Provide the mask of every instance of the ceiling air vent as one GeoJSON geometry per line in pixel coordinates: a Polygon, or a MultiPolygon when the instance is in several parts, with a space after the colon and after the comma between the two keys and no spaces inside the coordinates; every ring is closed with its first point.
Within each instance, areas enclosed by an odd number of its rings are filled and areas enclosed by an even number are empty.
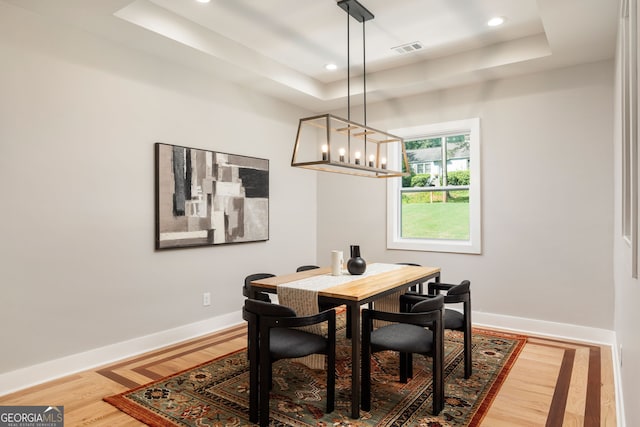
{"type": "Polygon", "coordinates": [[[420,42],[418,41],[417,41],[405,44],[391,48],[393,50],[400,54],[404,54],[412,52],[423,49],[424,45],[420,42]]]}

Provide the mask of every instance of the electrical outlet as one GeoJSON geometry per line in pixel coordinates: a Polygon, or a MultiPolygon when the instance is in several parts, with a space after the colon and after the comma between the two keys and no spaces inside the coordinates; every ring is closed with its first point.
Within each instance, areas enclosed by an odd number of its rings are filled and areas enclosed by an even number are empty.
{"type": "Polygon", "coordinates": [[[205,292],[207,293],[203,293],[203,306],[210,306],[211,304],[211,297],[209,292],[205,292]]]}

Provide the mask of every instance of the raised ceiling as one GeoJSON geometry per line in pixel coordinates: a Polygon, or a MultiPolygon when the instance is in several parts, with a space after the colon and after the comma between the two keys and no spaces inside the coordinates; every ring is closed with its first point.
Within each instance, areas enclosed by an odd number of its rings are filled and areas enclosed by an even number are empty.
{"type": "MultiPolygon", "coordinates": [[[[208,4],[192,0],[1,0],[130,46],[207,72],[286,100],[313,111],[323,111],[344,106],[347,71],[347,19],[351,20],[351,78],[352,96],[361,93],[362,53],[362,25],[348,16],[333,0],[211,0],[208,4]],[[331,61],[339,68],[331,73],[323,67],[331,61]]],[[[367,102],[503,77],[613,58],[618,19],[618,1],[612,0],[360,0],[376,17],[366,24],[367,102]],[[400,54],[393,48],[418,41],[424,47],[409,53],[400,54]],[[497,15],[506,17],[506,23],[499,27],[487,27],[486,20],[497,15]]]]}

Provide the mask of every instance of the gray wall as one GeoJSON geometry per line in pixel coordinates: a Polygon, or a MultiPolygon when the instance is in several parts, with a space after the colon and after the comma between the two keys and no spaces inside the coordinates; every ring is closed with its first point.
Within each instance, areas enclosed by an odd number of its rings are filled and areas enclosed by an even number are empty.
{"type": "Polygon", "coordinates": [[[315,261],[316,175],[288,167],[298,119],[306,112],[227,83],[211,75],[203,75],[68,28],[63,28],[16,8],[0,3],[0,185],[3,198],[0,226],[0,280],[3,286],[0,301],[0,373],[240,310],[242,303],[241,284],[245,275],[258,271],[289,272],[298,265],[315,261]],[[156,141],[270,159],[270,238],[269,242],[154,252],[154,145],[156,141]],[[212,293],[212,306],[202,307],[202,292],[212,293]]]}
{"type": "MultiPolygon", "coordinates": [[[[368,111],[369,124],[382,130],[476,117],[481,119],[482,205],[483,250],[481,255],[469,255],[386,250],[386,186],[385,181],[320,173],[318,181],[318,258],[326,264],[331,249],[347,250],[350,243],[359,243],[364,259],[383,261],[409,261],[442,267],[444,281],[471,279],[475,311],[613,330],[614,299],[612,250],[613,214],[613,167],[612,148],[613,62],[591,64],[400,99],[381,105],[370,105],[368,111]]],[[[356,121],[361,115],[357,112],[351,115],[356,121]]]]}

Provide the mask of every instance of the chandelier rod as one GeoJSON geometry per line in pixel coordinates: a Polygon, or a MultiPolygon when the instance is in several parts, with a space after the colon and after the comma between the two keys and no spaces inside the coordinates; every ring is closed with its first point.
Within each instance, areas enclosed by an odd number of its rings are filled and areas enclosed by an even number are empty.
{"type": "Polygon", "coordinates": [[[347,12],[346,16],[347,22],[347,89],[348,97],[347,101],[348,105],[347,117],[350,122],[351,118],[351,108],[350,97],[351,93],[350,88],[350,7],[347,3],[347,12]]]}
{"type": "Polygon", "coordinates": [[[365,29],[366,21],[363,21],[362,23],[363,37],[362,35],[363,41],[363,87],[364,107],[363,105],[364,113],[364,125],[367,126],[367,100],[366,77],[366,44],[365,29]]]}

